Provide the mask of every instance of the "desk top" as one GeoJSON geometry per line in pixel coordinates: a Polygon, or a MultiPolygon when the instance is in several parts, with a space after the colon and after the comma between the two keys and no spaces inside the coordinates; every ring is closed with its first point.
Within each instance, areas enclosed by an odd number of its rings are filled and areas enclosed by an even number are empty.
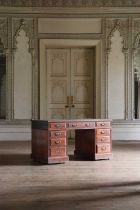
{"type": "Polygon", "coordinates": [[[58,123],[65,122],[71,122],[76,121],[80,122],[85,121],[83,122],[88,121],[94,122],[103,121],[111,121],[111,119],[98,119],[88,118],[86,119],[57,119],[43,120],[32,120],[30,121],[37,122],[45,122],[43,123],[50,122],[60,122],[58,123]]]}
{"type": "Polygon", "coordinates": [[[59,120],[61,119],[44,120],[32,120],[32,129],[49,129],[53,128],[58,129],[63,127],[65,129],[65,128],[69,129],[84,128],[91,129],[89,128],[102,127],[110,127],[111,123],[111,120],[107,119],[91,119],[87,118],[89,119],[65,119],[59,120]],[[63,126],[62,125],[63,123],[63,126]]]}

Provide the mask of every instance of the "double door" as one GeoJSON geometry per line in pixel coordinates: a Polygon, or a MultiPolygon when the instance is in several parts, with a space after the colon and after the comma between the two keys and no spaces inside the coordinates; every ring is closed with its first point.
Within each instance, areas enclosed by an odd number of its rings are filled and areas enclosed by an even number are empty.
{"type": "Polygon", "coordinates": [[[94,104],[94,76],[93,78],[94,72],[94,53],[93,49],[85,48],[61,48],[63,49],[57,48],[59,49],[47,49],[46,52],[47,89],[47,119],[76,119],[93,118],[94,104]]]}

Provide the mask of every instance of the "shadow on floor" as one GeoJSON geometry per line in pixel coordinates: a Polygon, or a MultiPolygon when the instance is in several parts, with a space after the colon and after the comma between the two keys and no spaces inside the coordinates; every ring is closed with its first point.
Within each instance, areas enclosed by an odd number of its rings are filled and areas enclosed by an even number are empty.
{"type": "Polygon", "coordinates": [[[0,166],[6,166],[10,165],[8,166],[15,165],[19,166],[34,165],[41,165],[41,163],[36,162],[32,160],[30,154],[0,154],[0,166]]]}
{"type": "MultiPolygon", "coordinates": [[[[109,190],[107,185],[100,185],[101,188],[105,187],[105,191],[100,191],[100,195],[97,188],[92,188],[93,191],[89,190],[89,186],[86,187],[86,191],[84,193],[77,185],[76,192],[74,192],[72,187],[72,193],[70,190],[70,186],[66,191],[65,187],[61,192],[61,188],[55,189],[41,186],[33,187],[24,187],[24,191],[26,194],[22,197],[22,192],[18,191],[18,196],[12,192],[7,199],[7,201],[2,200],[0,203],[0,209],[9,210],[32,210],[30,209],[37,210],[56,210],[73,209],[77,209],[84,210],[89,209],[89,205],[93,209],[104,210],[110,209],[111,210],[116,210],[121,208],[118,207],[122,207],[121,209],[133,209],[131,200],[135,198],[136,205],[139,199],[140,192],[135,190],[135,188],[124,190],[115,190],[113,186],[117,187],[123,186],[123,183],[118,185],[117,183],[108,186],[113,189],[109,190]],[[108,207],[106,207],[107,201],[110,205],[108,209],[108,207]],[[126,206],[128,208],[122,208],[126,206]],[[49,195],[47,194],[49,190],[49,195]],[[121,206],[120,204],[121,201],[121,206]]],[[[138,183],[132,182],[131,185],[140,184],[138,183]]],[[[130,183],[125,183],[124,183],[126,187],[130,183]]],[[[139,210],[139,207],[134,209],[139,210]]]]}

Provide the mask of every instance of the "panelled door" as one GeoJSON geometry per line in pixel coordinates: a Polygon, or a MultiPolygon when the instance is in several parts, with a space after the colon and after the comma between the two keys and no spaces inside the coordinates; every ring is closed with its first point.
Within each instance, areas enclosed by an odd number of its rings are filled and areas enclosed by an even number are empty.
{"type": "Polygon", "coordinates": [[[93,118],[93,101],[94,93],[93,89],[94,85],[93,75],[94,69],[94,56],[93,49],[83,48],[73,48],[69,49],[64,48],[64,49],[46,49],[47,82],[47,119],[76,119],[93,118]]]}

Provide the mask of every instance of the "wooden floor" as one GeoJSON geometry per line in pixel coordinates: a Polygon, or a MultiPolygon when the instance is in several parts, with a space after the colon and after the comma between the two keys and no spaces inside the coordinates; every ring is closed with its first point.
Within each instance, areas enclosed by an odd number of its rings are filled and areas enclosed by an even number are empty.
{"type": "Polygon", "coordinates": [[[140,210],[140,141],[113,141],[113,160],[91,161],[77,161],[72,158],[74,148],[71,144],[69,148],[70,161],[64,164],[50,165],[43,165],[32,162],[30,158],[31,148],[30,142],[0,142],[0,210],[69,210],[140,210]]]}

